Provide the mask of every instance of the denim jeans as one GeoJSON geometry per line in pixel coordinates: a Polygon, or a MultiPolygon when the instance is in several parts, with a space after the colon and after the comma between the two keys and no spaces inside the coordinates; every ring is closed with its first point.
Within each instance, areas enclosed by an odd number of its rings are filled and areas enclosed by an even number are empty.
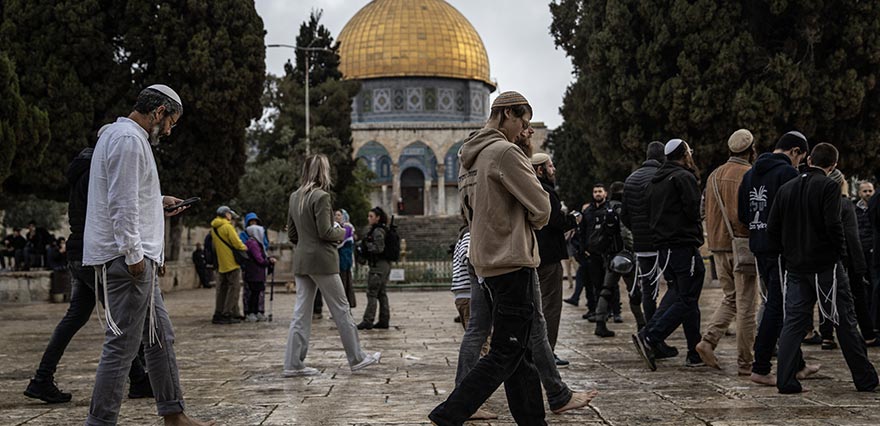
{"type": "Polygon", "coordinates": [[[86,425],[91,426],[116,425],[125,385],[125,371],[136,356],[142,341],[151,385],[155,396],[158,415],[163,416],[184,412],[184,402],[179,380],[179,373],[173,346],[174,332],[156,280],[157,265],[150,259],[144,257],[145,271],[136,278],[130,274],[122,256],[95,269],[106,267],[106,289],[109,298],[105,305],[122,333],[118,335],[107,328],[102,353],[96,374],[94,387],[86,425]],[[155,314],[157,341],[150,342],[151,326],[149,318],[155,314]],[[150,309],[152,296],[155,309],[150,309]]]}
{"type": "MultiPolygon", "coordinates": [[[[96,302],[94,288],[94,269],[90,267],[83,268],[81,262],[77,261],[68,262],[72,291],[70,303],[67,311],[56,327],[49,341],[34,378],[38,381],[52,381],[58,365],[68,345],[77,332],[86,325],[95,307],[96,302]]],[[[129,376],[131,383],[137,383],[147,379],[143,364],[139,357],[135,357],[132,361],[129,376]]]]}
{"type": "MultiPolygon", "coordinates": [[[[772,368],[771,359],[781,332],[783,321],[783,303],[781,267],[784,268],[784,263],[780,256],[756,255],[756,259],[759,276],[767,291],[763,314],[758,326],[754,347],[754,362],[752,366],[752,372],[761,375],[766,375],[770,373],[772,368]]],[[[799,344],[796,356],[798,371],[805,366],[799,344]]]]}
{"type": "Polygon", "coordinates": [[[670,289],[675,291],[670,297],[670,305],[661,313],[656,313],[645,328],[645,335],[648,341],[655,345],[665,340],[680,324],[684,330],[689,354],[695,353],[695,345],[701,341],[699,300],[703,286],[705,275],[705,268],[698,247],[679,247],[660,251],[659,258],[660,264],[666,266],[663,272],[670,289]]]}
{"type": "MultiPolygon", "coordinates": [[[[823,301],[817,299],[817,291],[826,294],[832,294],[832,287],[836,282],[836,306],[839,317],[836,327],[841,349],[857,390],[862,391],[873,391],[878,385],[878,375],[868,358],[865,344],[858,330],[854,306],[848,278],[840,262],[835,267],[817,274],[787,273],[785,284],[785,320],[779,340],[777,387],[780,393],[796,393],[802,391],[802,387],[796,377],[797,372],[802,369],[802,360],[799,360],[801,343],[810,327],[814,305],[823,301]]],[[[825,312],[831,312],[831,307],[825,302],[825,312]]]]}
{"type": "MultiPolygon", "coordinates": [[[[492,307],[489,301],[488,291],[477,282],[477,278],[473,275],[471,288],[470,311],[470,320],[461,344],[455,381],[457,386],[478,361],[483,344],[488,337],[492,329],[492,307]]],[[[548,402],[551,409],[557,409],[563,407],[571,398],[572,392],[562,380],[556,366],[552,350],[549,344],[546,332],[546,325],[540,304],[536,303],[529,343],[535,365],[546,393],[548,402]]],[[[535,275],[534,294],[534,300],[541,300],[540,286],[535,275]]]]}
{"type": "Polygon", "coordinates": [[[517,271],[485,279],[488,295],[492,302],[493,328],[489,354],[478,361],[444,402],[439,405],[430,413],[429,418],[439,426],[462,425],[493,393],[503,382],[510,411],[517,425],[546,425],[538,371],[533,364],[529,341],[534,322],[535,308],[541,301],[534,299],[535,291],[534,269],[523,268],[517,271]]]}
{"type": "Polygon", "coordinates": [[[570,299],[578,303],[582,292],[585,292],[585,296],[587,304],[588,312],[592,313],[596,308],[597,300],[597,296],[591,287],[587,285],[588,276],[586,262],[582,263],[579,263],[575,276],[575,289],[573,294],[570,299]]]}

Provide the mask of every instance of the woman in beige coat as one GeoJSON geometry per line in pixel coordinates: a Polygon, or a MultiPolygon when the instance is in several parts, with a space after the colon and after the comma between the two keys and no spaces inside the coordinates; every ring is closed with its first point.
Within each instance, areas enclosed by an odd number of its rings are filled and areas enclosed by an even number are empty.
{"type": "Polygon", "coordinates": [[[333,212],[328,191],[331,187],[330,166],[326,156],[319,154],[307,158],[303,168],[300,187],[290,195],[287,226],[290,240],[293,244],[293,266],[297,291],[297,296],[287,343],[283,373],[285,377],[308,376],[320,374],[319,370],[305,366],[304,361],[307,355],[314,302],[316,290],[320,289],[336,324],[352,371],[356,371],[379,362],[381,353],[366,354],[361,348],[355,324],[350,313],[349,305],[339,273],[339,261],[336,245],[344,239],[345,231],[333,219],[333,212]]]}

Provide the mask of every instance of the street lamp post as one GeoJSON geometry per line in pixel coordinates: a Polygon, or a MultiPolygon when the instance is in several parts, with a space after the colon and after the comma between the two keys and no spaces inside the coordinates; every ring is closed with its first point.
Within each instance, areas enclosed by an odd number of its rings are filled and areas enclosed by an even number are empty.
{"type": "Polygon", "coordinates": [[[333,50],[321,47],[311,47],[312,43],[318,39],[314,39],[307,47],[302,47],[294,45],[284,44],[270,44],[266,47],[275,48],[288,48],[296,50],[306,51],[305,58],[305,129],[306,140],[305,151],[307,157],[310,153],[310,111],[309,92],[310,88],[309,81],[310,70],[309,61],[310,52],[321,51],[335,53],[333,50]]]}

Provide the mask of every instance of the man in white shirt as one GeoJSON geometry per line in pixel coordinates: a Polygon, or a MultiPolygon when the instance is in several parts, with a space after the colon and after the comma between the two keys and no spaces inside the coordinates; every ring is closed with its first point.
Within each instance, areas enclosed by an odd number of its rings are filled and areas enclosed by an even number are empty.
{"type": "Polygon", "coordinates": [[[164,417],[165,425],[214,425],[192,419],[183,413],[184,405],[173,344],[174,334],[158,285],[158,270],[164,263],[164,217],[179,214],[185,208],[178,208],[166,213],[164,209],[182,202],[178,198],[161,195],[159,178],[151,146],[157,145],[160,138],[168,135],[182,115],[182,102],[176,92],[164,85],[152,85],[140,92],[132,114],[120,118],[106,128],[99,138],[92,157],[84,238],[83,266],[94,266],[97,277],[96,292],[102,288],[107,330],[86,425],[113,425],[117,424],[128,368],[143,339],[147,367],[157,403],[158,414],[164,417]]]}

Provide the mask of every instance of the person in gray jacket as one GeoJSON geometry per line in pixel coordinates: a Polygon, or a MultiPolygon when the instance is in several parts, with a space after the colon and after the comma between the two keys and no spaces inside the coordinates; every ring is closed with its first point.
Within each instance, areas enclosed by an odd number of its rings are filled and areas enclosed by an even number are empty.
{"type": "Polygon", "coordinates": [[[283,373],[284,377],[310,376],[320,374],[318,369],[306,367],[304,363],[308,350],[313,308],[316,291],[320,289],[336,324],[352,371],[357,371],[379,362],[382,353],[366,354],[360,346],[357,329],[350,313],[349,305],[339,273],[339,260],[336,246],[345,238],[345,230],[334,221],[329,192],[331,186],[330,167],[326,156],[320,154],[307,157],[303,167],[300,187],[290,195],[287,225],[289,238],[293,245],[293,266],[297,292],[297,297],[287,343],[283,373]]]}

